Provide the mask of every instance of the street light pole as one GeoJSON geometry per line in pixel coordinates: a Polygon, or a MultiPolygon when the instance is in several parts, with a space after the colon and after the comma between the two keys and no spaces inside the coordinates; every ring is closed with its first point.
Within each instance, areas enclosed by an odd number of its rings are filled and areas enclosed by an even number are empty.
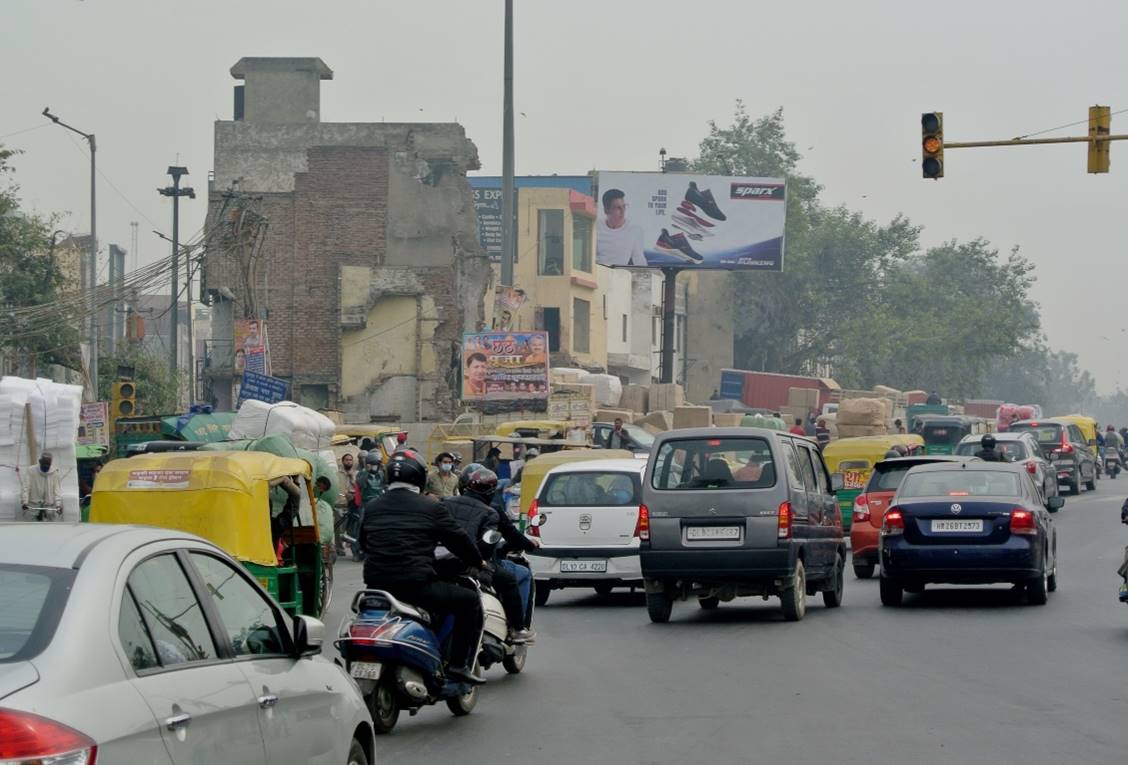
{"type": "Polygon", "coordinates": [[[84,132],[62,121],[45,107],[42,114],[56,124],[82,136],[88,143],[90,151],[90,242],[87,267],[89,309],[88,326],[89,360],[88,370],[90,379],[90,385],[87,391],[88,401],[98,401],[98,373],[99,347],[96,292],[97,270],[96,190],[96,140],[94,134],[84,132]]]}
{"type": "MultiPolygon", "coordinates": [[[[173,198],[172,254],[172,272],[170,314],[170,355],[171,373],[174,379],[178,378],[179,291],[178,285],[179,269],[179,199],[183,196],[195,199],[194,189],[190,187],[180,187],[180,178],[188,173],[187,168],[182,166],[168,166],[167,173],[173,178],[173,186],[157,189],[160,195],[173,198]]],[[[191,305],[188,305],[189,323],[191,320],[191,305]]],[[[189,391],[190,397],[192,385],[190,376],[189,391]]]]}
{"type": "Polygon", "coordinates": [[[505,0],[504,41],[503,152],[501,284],[508,287],[514,286],[513,272],[516,252],[514,166],[513,68],[513,0],[505,0]]]}

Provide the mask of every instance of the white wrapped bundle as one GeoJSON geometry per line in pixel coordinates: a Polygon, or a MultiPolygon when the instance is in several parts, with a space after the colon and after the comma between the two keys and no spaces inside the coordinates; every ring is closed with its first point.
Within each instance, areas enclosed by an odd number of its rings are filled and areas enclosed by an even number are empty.
{"type": "Polygon", "coordinates": [[[335,425],[327,416],[293,402],[269,404],[255,400],[247,400],[240,408],[229,434],[231,439],[248,438],[259,438],[269,435],[283,435],[288,437],[296,447],[314,451],[330,448],[332,439],[335,434],[335,425]]]}
{"type": "Polygon", "coordinates": [[[622,384],[618,377],[606,374],[587,373],[580,379],[579,383],[592,385],[596,403],[602,407],[618,407],[622,393],[622,384]]]}

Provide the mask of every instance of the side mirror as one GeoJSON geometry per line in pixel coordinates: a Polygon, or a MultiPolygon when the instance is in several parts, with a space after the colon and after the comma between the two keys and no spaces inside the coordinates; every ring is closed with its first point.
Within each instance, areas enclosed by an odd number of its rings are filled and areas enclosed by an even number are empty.
{"type": "Polygon", "coordinates": [[[547,516],[544,514],[538,514],[529,519],[526,525],[530,528],[536,528],[544,525],[547,520],[547,516]]]}
{"type": "Polygon", "coordinates": [[[492,529],[483,533],[482,538],[483,542],[489,545],[496,545],[502,540],[503,536],[499,531],[492,529]]]}
{"type": "Polygon", "coordinates": [[[304,657],[320,654],[323,645],[325,627],[323,622],[310,616],[300,615],[293,618],[295,650],[298,656],[304,657]]]}
{"type": "Polygon", "coordinates": [[[1047,503],[1047,509],[1052,513],[1056,512],[1065,505],[1065,498],[1059,496],[1050,497],[1047,503]]]}
{"type": "Polygon", "coordinates": [[[840,491],[844,488],[844,478],[842,473],[833,473],[830,477],[831,482],[830,484],[832,493],[836,493],[840,491]]]}

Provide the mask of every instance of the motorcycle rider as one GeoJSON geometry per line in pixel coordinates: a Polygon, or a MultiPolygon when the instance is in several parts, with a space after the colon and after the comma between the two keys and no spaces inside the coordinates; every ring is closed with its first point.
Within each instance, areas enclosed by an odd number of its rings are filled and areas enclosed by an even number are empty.
{"type": "Polygon", "coordinates": [[[478,542],[479,551],[484,559],[490,562],[490,582],[498,595],[504,610],[509,628],[509,640],[514,643],[526,643],[532,636],[524,627],[524,607],[516,577],[508,568],[501,567],[495,559],[495,544],[488,544],[481,539],[487,530],[499,530],[500,520],[499,514],[490,505],[498,480],[495,473],[474,463],[465,470],[459,481],[459,495],[444,498],[441,502],[465,531],[478,542]]]}
{"type": "MultiPolygon", "coordinates": [[[[350,519],[350,528],[353,538],[359,539],[360,531],[363,525],[363,520],[366,506],[384,493],[386,486],[382,462],[378,451],[374,450],[364,456],[364,468],[357,473],[353,485],[355,509],[350,519]]],[[[363,562],[363,554],[355,545],[351,555],[354,562],[363,562]]]]}
{"type": "Polygon", "coordinates": [[[413,449],[401,448],[392,455],[386,467],[387,491],[365,508],[359,548],[367,555],[364,567],[364,581],[367,588],[387,591],[395,597],[429,610],[435,618],[433,624],[437,630],[448,613],[454,618],[447,675],[474,684],[486,682],[474,670],[478,640],[482,629],[480,598],[476,591],[440,580],[435,568],[434,549],[441,544],[473,570],[487,566],[477,546],[442,504],[422,493],[427,481],[427,464],[413,449]]]}
{"type": "Polygon", "coordinates": [[[58,470],[53,468],[53,455],[48,451],[43,451],[40,456],[37,468],[21,471],[23,479],[21,485],[21,508],[26,513],[30,507],[53,509],[57,515],[61,516],[63,509],[61,491],[61,479],[58,470]]]}
{"type": "Polygon", "coordinates": [[[981,437],[981,449],[976,452],[974,456],[984,461],[1001,462],[1010,462],[1002,452],[997,449],[997,441],[994,436],[988,433],[981,437]]]}

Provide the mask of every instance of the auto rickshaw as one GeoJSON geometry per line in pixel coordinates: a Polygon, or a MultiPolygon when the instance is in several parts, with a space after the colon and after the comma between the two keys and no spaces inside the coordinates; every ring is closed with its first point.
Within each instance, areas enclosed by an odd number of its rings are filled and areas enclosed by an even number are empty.
{"type": "MultiPolygon", "coordinates": [[[[1053,418],[1059,420],[1066,421],[1075,425],[1079,428],[1091,450],[1098,461],[1098,464],[1102,464],[1098,441],[1097,437],[1098,433],[1098,423],[1096,419],[1086,415],[1076,414],[1072,414],[1053,418]]],[[[1100,470],[1098,470],[1096,475],[1100,476],[1100,470]]]]}
{"type": "Polygon", "coordinates": [[[345,435],[346,439],[342,443],[338,443],[338,439],[334,437],[333,442],[334,447],[342,446],[346,443],[351,443],[358,446],[366,437],[378,444],[382,461],[386,464],[391,455],[406,439],[407,433],[402,428],[392,425],[360,424],[343,424],[336,427],[336,433],[338,437],[345,435]]]}
{"type": "Polygon", "coordinates": [[[923,415],[917,418],[920,426],[919,431],[925,442],[925,453],[929,455],[953,455],[958,444],[967,436],[985,434],[993,431],[994,422],[981,417],[962,415],[936,416],[932,415],[923,415]]]}
{"type": "Polygon", "coordinates": [[[564,437],[572,428],[577,427],[577,423],[558,420],[527,420],[523,421],[513,421],[502,423],[496,426],[494,434],[500,436],[508,436],[550,439],[556,437],[564,437]]]}
{"type": "Polygon", "coordinates": [[[184,531],[206,538],[236,557],[289,614],[320,617],[326,605],[325,578],[332,576],[323,563],[312,484],[312,470],[308,461],[252,451],[190,451],[139,455],[107,463],[95,482],[89,522],[141,524],[184,531]]]}
{"type": "Polygon", "coordinates": [[[843,530],[848,532],[851,526],[854,502],[867,484],[875,464],[885,458],[885,454],[896,446],[903,446],[909,451],[907,456],[922,453],[926,445],[922,436],[910,433],[879,436],[868,436],[839,439],[828,444],[822,452],[829,472],[842,474],[843,487],[835,494],[842,517],[843,530]]]}

